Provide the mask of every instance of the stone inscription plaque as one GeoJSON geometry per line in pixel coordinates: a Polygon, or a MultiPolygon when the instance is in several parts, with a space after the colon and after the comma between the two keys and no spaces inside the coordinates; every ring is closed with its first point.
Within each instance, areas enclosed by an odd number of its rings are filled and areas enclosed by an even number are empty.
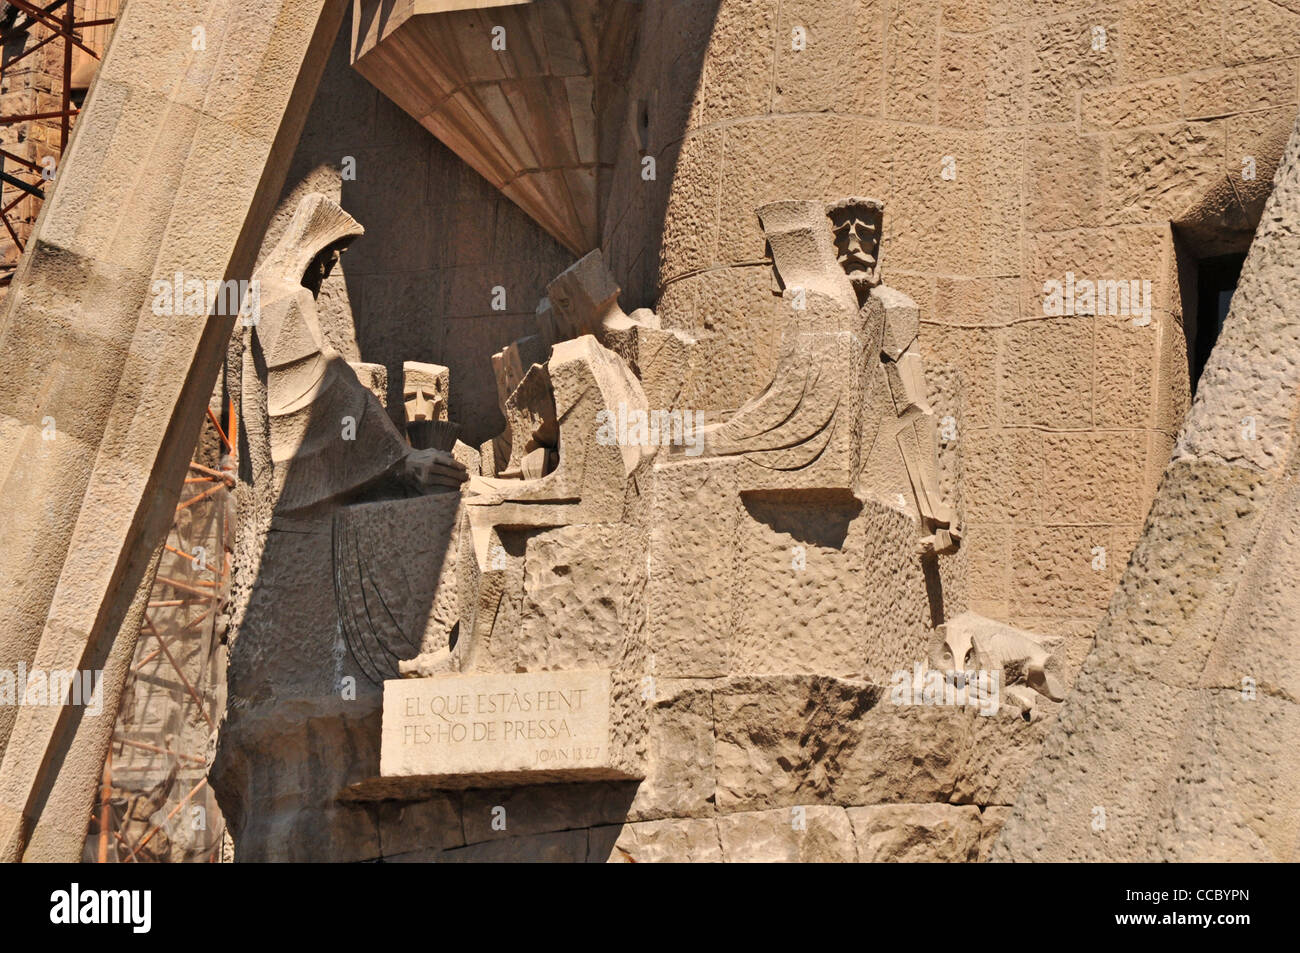
{"type": "Polygon", "coordinates": [[[608,671],[574,671],[503,674],[465,675],[385,681],[380,772],[383,778],[418,777],[437,781],[437,786],[452,788],[494,784],[631,778],[642,776],[630,768],[612,726],[617,720],[608,671]]]}

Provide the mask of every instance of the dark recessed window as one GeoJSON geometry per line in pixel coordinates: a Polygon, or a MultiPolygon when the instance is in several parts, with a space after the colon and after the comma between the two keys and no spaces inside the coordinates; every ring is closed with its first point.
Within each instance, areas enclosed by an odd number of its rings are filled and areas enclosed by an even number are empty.
{"type": "Polygon", "coordinates": [[[1202,259],[1197,263],[1197,310],[1195,324],[1188,345],[1191,383],[1194,391],[1221,330],[1238,282],[1245,255],[1241,253],[1202,259]]]}

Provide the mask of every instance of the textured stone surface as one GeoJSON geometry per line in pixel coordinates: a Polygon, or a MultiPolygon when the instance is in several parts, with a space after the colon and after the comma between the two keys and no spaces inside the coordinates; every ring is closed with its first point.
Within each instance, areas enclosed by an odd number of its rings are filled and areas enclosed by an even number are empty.
{"type": "Polygon", "coordinates": [[[671,862],[712,863],[721,862],[723,858],[717,821],[710,819],[677,819],[636,823],[610,829],[595,829],[591,831],[592,861],[601,860],[595,849],[611,836],[617,836],[607,855],[607,861],[613,863],[642,863],[671,862]]]}
{"type": "Polygon", "coordinates": [[[621,667],[637,649],[629,634],[638,633],[645,610],[642,599],[645,576],[636,570],[644,561],[644,549],[624,530],[611,526],[594,525],[569,527],[544,533],[531,540],[524,562],[523,613],[516,643],[494,646],[494,650],[518,670],[562,670],[621,667]]]}
{"type": "Polygon", "coordinates": [[[1290,742],[1296,717],[1295,598],[1290,581],[1297,550],[1287,517],[1298,499],[1293,450],[1299,344],[1288,302],[1296,292],[1297,217],[1300,213],[1300,132],[1291,138],[1222,333],[1204,375],[1147,522],[1084,667],[995,847],[992,859],[1219,860],[1296,859],[1296,748],[1290,742]]]}
{"type": "Polygon", "coordinates": [[[724,861],[731,863],[813,862],[817,863],[858,861],[853,833],[846,810],[836,807],[798,805],[788,809],[724,815],[716,821],[724,861]]]}
{"type": "Polygon", "coordinates": [[[937,804],[900,804],[847,809],[860,862],[969,862],[977,859],[982,829],[980,809],[937,804]]]}
{"type": "MultiPolygon", "coordinates": [[[[392,520],[420,505],[373,486],[268,530],[257,504],[241,508],[230,711],[212,775],[244,858],[402,861],[981,860],[995,856],[1175,859],[1292,857],[1296,841],[1294,761],[1274,740],[1295,735],[1290,450],[1296,342],[1286,315],[1296,209],[1263,211],[1296,107],[1297,13],[1267,0],[1001,3],[942,0],[655,0],[612,6],[581,0],[505,4],[510,49],[502,56],[485,44],[494,16],[421,7],[419,33],[361,3],[358,43],[389,36],[361,59],[411,79],[389,101],[336,60],[282,207],[321,191],[368,228],[316,299],[321,339],[348,362],[386,369],[388,410],[399,424],[405,361],[446,367],[447,415],[485,456],[451,523],[392,520]],[[378,780],[380,699],[345,628],[359,619],[413,633],[421,655],[396,652],[405,674],[515,679],[601,668],[644,716],[619,722],[644,779],[539,784],[524,776],[467,791],[439,792],[428,779],[378,780]],[[1039,648],[975,653],[1007,677],[998,713],[897,694],[970,627],[970,612],[1029,631],[1039,648]],[[1250,333],[1228,326],[1191,405],[1200,261],[1243,250],[1264,221],[1234,312],[1250,309],[1250,333]],[[620,406],[701,413],[707,454],[597,437],[597,414],[620,406]],[[1049,312],[1046,287],[1067,280],[1150,282],[1149,315],[1049,312]],[[539,221],[584,255],[598,244],[611,276],[555,282],[570,253],[539,233],[539,221]],[[825,230],[822,209],[884,205],[880,231],[825,230]],[[872,299],[898,308],[855,310],[842,265],[871,254],[872,299]],[[1030,691],[1028,670],[1041,668],[1077,693],[1030,691]],[[589,315],[557,334],[585,290],[601,285],[589,315]],[[381,511],[362,547],[352,535],[330,529],[381,511]],[[561,434],[540,436],[549,385],[561,434]],[[490,356],[521,356],[499,388],[490,356]],[[808,213],[789,230],[774,222],[793,207],[808,213]],[[535,361],[535,392],[513,391],[535,361]],[[340,154],[358,160],[355,179],[339,172],[340,154]],[[447,149],[474,158],[495,189],[447,149]]],[[[96,198],[86,220],[110,217],[96,198]]]]}
{"type": "Polygon", "coordinates": [[[637,787],[635,799],[628,811],[629,818],[638,820],[666,817],[691,817],[712,814],[715,797],[715,731],[713,694],[708,688],[695,687],[694,680],[674,681],[652,677],[655,696],[649,715],[649,733],[646,777],[637,787]]]}
{"type": "Polygon", "coordinates": [[[502,840],[485,842],[443,852],[432,859],[442,863],[586,863],[588,858],[588,831],[583,829],[509,838],[502,840]]]}
{"type": "Polygon", "coordinates": [[[621,822],[628,811],[628,802],[637,786],[635,782],[610,782],[524,786],[495,789],[478,789],[464,792],[462,816],[464,839],[469,844],[621,822]]]}
{"type": "Polygon", "coordinates": [[[684,462],[659,467],[656,472],[656,493],[652,514],[650,580],[648,590],[650,650],[655,659],[657,674],[666,677],[724,675],[730,671],[733,636],[733,606],[731,569],[734,557],[733,544],[741,509],[734,473],[738,461],[723,459],[700,464],[684,462]]]}

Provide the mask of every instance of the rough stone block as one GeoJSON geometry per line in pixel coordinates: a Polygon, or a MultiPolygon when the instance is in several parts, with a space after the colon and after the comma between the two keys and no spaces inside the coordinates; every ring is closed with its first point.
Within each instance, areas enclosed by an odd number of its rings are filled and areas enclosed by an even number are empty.
{"type": "Polygon", "coordinates": [[[1166,79],[1148,83],[1127,85],[1096,90],[1086,90],[1082,93],[1081,116],[1083,129],[1091,131],[1128,128],[1177,122],[1183,115],[1180,85],[1177,79],[1166,79]]]}
{"type": "Polygon", "coordinates": [[[776,862],[833,862],[852,863],[858,859],[851,825],[844,809],[817,805],[797,805],[791,808],[760,812],[731,814],[717,818],[717,827],[725,862],[769,863],[776,862]]]}
{"type": "Polygon", "coordinates": [[[977,807],[936,804],[896,804],[848,808],[846,812],[851,824],[860,862],[969,862],[977,859],[982,835],[981,813],[977,807]]]}
{"type": "Polygon", "coordinates": [[[591,829],[591,846],[589,860],[593,862],[628,863],[719,863],[723,858],[715,818],[675,819],[627,824],[619,826],[591,829]]]}

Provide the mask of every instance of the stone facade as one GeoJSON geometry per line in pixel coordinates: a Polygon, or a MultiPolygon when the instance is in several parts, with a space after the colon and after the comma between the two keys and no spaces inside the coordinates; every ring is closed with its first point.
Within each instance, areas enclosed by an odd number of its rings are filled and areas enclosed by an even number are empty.
{"type": "Polygon", "coordinates": [[[891,0],[647,0],[610,7],[586,0],[353,0],[296,146],[272,153],[290,172],[246,267],[262,294],[233,330],[218,391],[241,411],[228,693],[210,776],[240,860],[549,861],[976,861],[1022,859],[1294,859],[1295,831],[1283,804],[1299,770],[1279,741],[1296,717],[1284,518],[1295,410],[1294,251],[1300,15],[1268,2],[1206,4],[891,0]],[[1245,251],[1240,289],[1211,353],[1245,251]]]}

